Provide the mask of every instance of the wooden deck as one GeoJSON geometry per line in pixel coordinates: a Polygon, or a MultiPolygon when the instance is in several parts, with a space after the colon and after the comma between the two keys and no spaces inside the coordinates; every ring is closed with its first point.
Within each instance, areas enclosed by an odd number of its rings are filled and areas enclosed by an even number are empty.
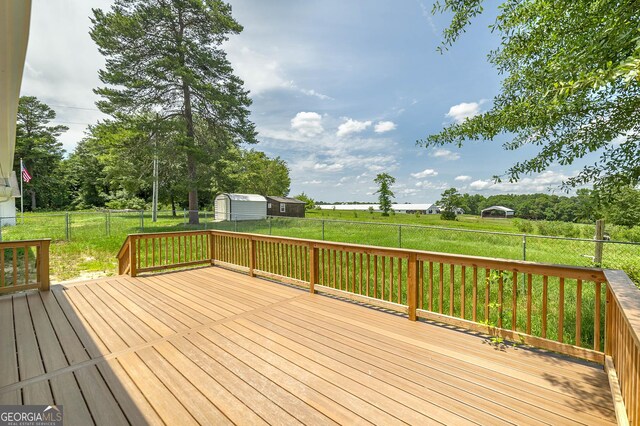
{"type": "Polygon", "coordinates": [[[14,324],[0,338],[0,404],[64,404],[65,424],[265,424],[431,424],[607,424],[616,422],[609,384],[602,367],[542,351],[521,347],[497,347],[482,336],[422,321],[412,322],[393,314],[217,268],[204,268],[145,277],[122,276],[65,286],[53,285],[50,292],[35,291],[0,297],[0,325],[14,324]]]}

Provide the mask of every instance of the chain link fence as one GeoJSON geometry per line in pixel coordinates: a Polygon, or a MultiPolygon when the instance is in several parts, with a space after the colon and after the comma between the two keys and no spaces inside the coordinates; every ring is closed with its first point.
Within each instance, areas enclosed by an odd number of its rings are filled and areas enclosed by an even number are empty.
{"type": "Polygon", "coordinates": [[[24,218],[19,216],[15,219],[0,218],[0,237],[6,241],[45,238],[50,238],[55,241],[82,241],[106,237],[121,241],[130,233],[212,229],[371,245],[405,248],[459,254],[581,266],[592,266],[599,265],[605,268],[623,269],[636,283],[640,283],[640,242],[613,241],[498,232],[428,226],[322,219],[255,216],[240,216],[230,221],[216,221],[212,211],[198,211],[199,224],[189,224],[189,211],[159,211],[155,223],[150,211],[110,211],[24,214],[24,218]],[[7,225],[15,221],[16,226],[1,226],[7,225]]]}

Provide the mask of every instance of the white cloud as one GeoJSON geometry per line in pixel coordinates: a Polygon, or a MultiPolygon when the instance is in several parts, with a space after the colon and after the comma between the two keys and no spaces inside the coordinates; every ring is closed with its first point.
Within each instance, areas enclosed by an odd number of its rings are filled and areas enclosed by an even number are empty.
{"type": "Polygon", "coordinates": [[[300,89],[301,92],[306,95],[310,96],[314,96],[322,100],[333,100],[333,98],[327,95],[318,92],[312,89],[308,90],[309,89],[300,89]]]}
{"type": "Polygon", "coordinates": [[[422,189],[438,189],[436,190],[446,189],[450,186],[445,183],[435,183],[428,181],[420,181],[415,183],[415,186],[422,189]]]}
{"type": "Polygon", "coordinates": [[[486,180],[477,180],[472,182],[469,186],[472,189],[479,191],[484,190],[491,186],[492,184],[490,181],[486,180]]]}
{"type": "Polygon", "coordinates": [[[391,121],[380,121],[375,125],[374,130],[377,133],[383,133],[394,130],[397,127],[395,123],[391,121]]]}
{"type": "Polygon", "coordinates": [[[446,149],[434,149],[429,155],[436,158],[440,158],[446,160],[451,160],[451,161],[460,159],[460,155],[459,154],[446,149]]]}
{"type": "Polygon", "coordinates": [[[322,183],[322,181],[316,180],[311,180],[309,181],[305,181],[301,182],[302,184],[309,185],[317,185],[322,183]]]}
{"type": "Polygon", "coordinates": [[[411,177],[419,179],[425,178],[431,176],[437,176],[438,172],[433,169],[425,169],[424,171],[415,173],[411,173],[411,177]]]}
{"type": "Polygon", "coordinates": [[[340,171],[344,169],[344,165],[339,163],[328,164],[326,163],[316,163],[313,167],[315,171],[324,172],[333,172],[340,171]]]}
{"type": "Polygon", "coordinates": [[[445,115],[447,118],[451,118],[458,123],[462,123],[465,119],[473,117],[481,113],[481,104],[486,101],[482,100],[479,102],[472,102],[468,103],[464,102],[450,107],[449,112],[445,115]]]}
{"type": "Polygon", "coordinates": [[[349,134],[362,132],[372,124],[372,121],[359,121],[348,118],[345,122],[340,125],[336,134],[339,137],[347,136],[349,134]]]}
{"type": "Polygon", "coordinates": [[[455,181],[465,182],[471,180],[472,178],[471,176],[465,175],[460,175],[454,178],[455,181]]]}
{"type": "Polygon", "coordinates": [[[496,193],[536,193],[547,192],[552,189],[559,187],[561,183],[571,177],[561,172],[548,170],[535,176],[523,178],[517,182],[512,183],[508,182],[502,182],[494,183],[494,181],[489,179],[472,181],[469,185],[469,189],[476,191],[488,191],[496,193]]]}
{"type": "Polygon", "coordinates": [[[295,130],[302,135],[307,137],[311,137],[316,136],[324,132],[324,128],[322,126],[322,118],[319,113],[311,112],[299,112],[291,121],[291,128],[295,130]]]}

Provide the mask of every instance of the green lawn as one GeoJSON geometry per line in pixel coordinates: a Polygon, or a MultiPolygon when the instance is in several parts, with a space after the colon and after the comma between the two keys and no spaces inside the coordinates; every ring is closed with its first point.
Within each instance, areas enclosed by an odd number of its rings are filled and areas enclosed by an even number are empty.
{"type": "MultiPolygon", "coordinates": [[[[214,223],[211,212],[201,212],[201,226],[188,226],[181,211],[176,218],[165,212],[159,214],[158,221],[154,224],[148,211],[142,218],[139,212],[121,213],[71,212],[67,235],[67,215],[63,213],[25,213],[24,225],[18,218],[18,226],[2,228],[2,234],[4,241],[24,239],[49,238],[54,239],[51,249],[51,264],[53,281],[100,275],[111,275],[116,273],[116,255],[127,234],[141,232],[155,232],[191,229],[222,229],[294,237],[434,251],[521,260],[526,254],[526,260],[584,266],[591,266],[595,247],[593,241],[557,240],[531,235],[527,236],[525,254],[522,235],[518,235],[513,220],[495,219],[483,219],[473,216],[463,215],[456,221],[442,221],[438,215],[419,215],[399,214],[383,217],[378,213],[343,211],[313,211],[307,213],[307,219],[278,218],[271,220],[246,221],[214,223]],[[490,231],[504,234],[481,233],[468,231],[490,231]]],[[[603,266],[624,269],[636,282],[640,281],[640,245],[604,244],[603,266]]],[[[575,225],[585,228],[584,234],[593,232],[588,225],[575,225]]]]}

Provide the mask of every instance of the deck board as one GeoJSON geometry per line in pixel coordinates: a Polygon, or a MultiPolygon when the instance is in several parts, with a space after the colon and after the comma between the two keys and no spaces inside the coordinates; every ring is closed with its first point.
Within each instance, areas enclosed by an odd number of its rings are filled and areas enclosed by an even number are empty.
{"type": "Polygon", "coordinates": [[[427,322],[410,322],[403,316],[255,278],[224,269],[210,267],[134,278],[123,276],[64,286],[55,285],[50,292],[28,292],[0,297],[0,322],[11,325],[0,341],[0,403],[64,404],[67,424],[322,424],[611,424],[616,422],[606,376],[600,366],[531,348],[493,345],[486,337],[427,322]]]}

